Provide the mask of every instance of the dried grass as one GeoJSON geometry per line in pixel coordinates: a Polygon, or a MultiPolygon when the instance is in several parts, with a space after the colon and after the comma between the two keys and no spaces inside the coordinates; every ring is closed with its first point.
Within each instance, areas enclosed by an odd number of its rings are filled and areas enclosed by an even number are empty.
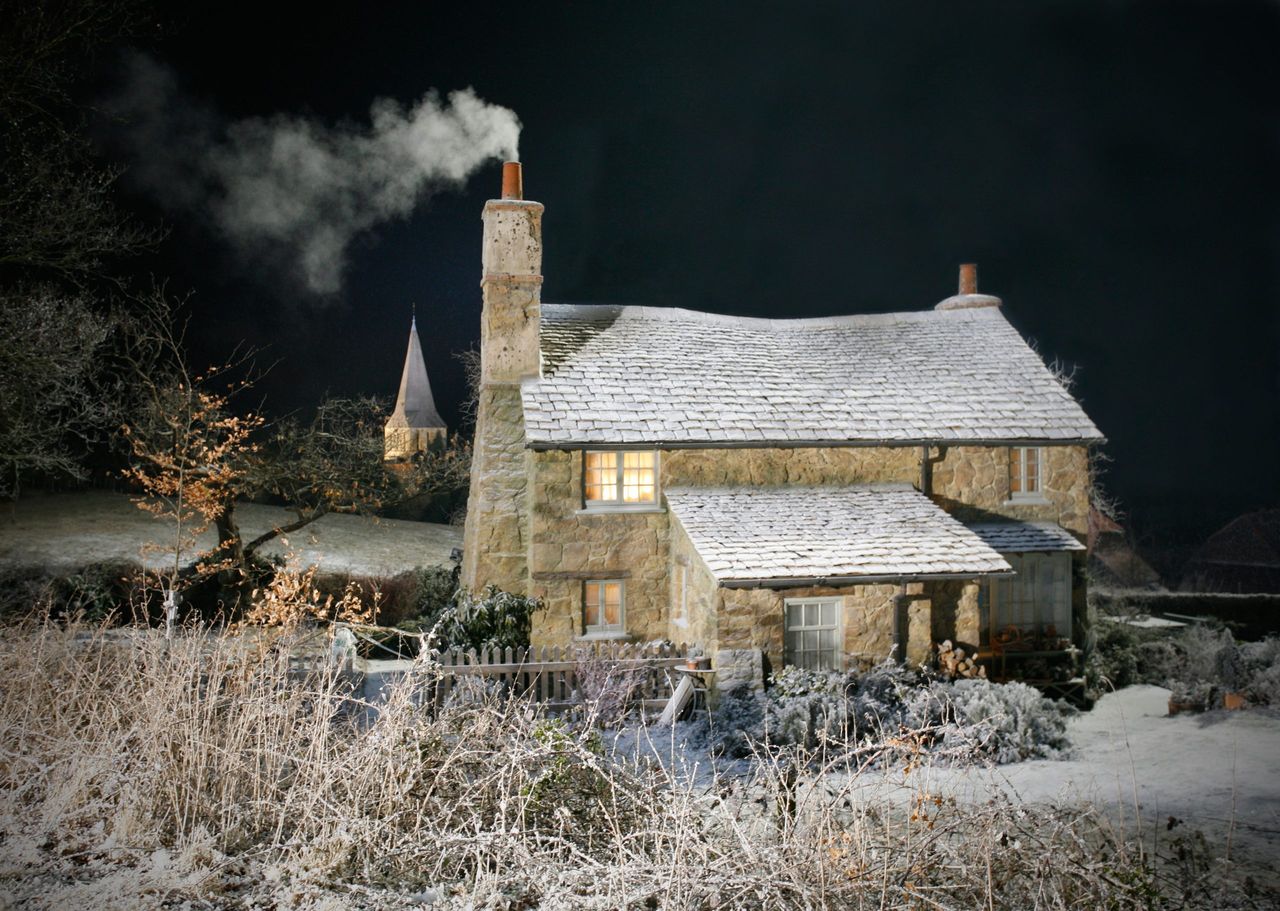
{"type": "Polygon", "coordinates": [[[527,703],[486,696],[455,701],[433,717],[414,705],[413,686],[430,678],[430,665],[420,664],[368,725],[339,671],[291,672],[289,638],[237,638],[192,628],[168,641],[142,630],[109,632],[34,623],[2,631],[0,661],[6,670],[0,705],[0,896],[34,907],[344,907],[640,908],[1151,908],[1169,893],[1184,901],[1183,885],[1164,881],[1140,851],[1089,810],[1029,808],[1002,801],[976,806],[958,805],[920,790],[904,804],[864,796],[856,775],[827,775],[819,754],[761,750],[746,777],[705,782],[650,765],[611,760],[594,731],[547,718],[527,703]]]}

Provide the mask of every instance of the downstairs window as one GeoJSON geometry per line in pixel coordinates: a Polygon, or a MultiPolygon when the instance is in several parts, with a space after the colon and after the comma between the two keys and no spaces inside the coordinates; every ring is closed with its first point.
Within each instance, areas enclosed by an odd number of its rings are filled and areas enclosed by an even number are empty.
{"type": "Polygon", "coordinates": [[[810,598],[806,599],[788,599],[784,605],[784,665],[792,665],[809,670],[841,670],[840,630],[841,600],[837,598],[810,598]]]}
{"type": "Polygon", "coordinates": [[[624,630],[624,615],[625,605],[624,584],[623,580],[593,580],[584,583],[583,621],[584,631],[587,635],[603,635],[622,634],[624,630]]]}

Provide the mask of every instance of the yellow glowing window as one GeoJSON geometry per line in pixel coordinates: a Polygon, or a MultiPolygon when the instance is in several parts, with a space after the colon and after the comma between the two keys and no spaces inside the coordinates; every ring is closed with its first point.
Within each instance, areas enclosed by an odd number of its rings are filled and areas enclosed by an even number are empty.
{"type": "Polygon", "coordinates": [[[601,580],[584,583],[584,627],[586,633],[622,632],[624,627],[624,583],[620,580],[601,580]]]}
{"type": "Polygon", "coordinates": [[[585,499],[588,505],[641,506],[655,504],[657,499],[657,453],[650,451],[633,452],[586,452],[584,466],[585,499]]]}
{"type": "Polygon", "coordinates": [[[1011,447],[1009,451],[1009,466],[1011,499],[1038,499],[1042,496],[1041,479],[1041,450],[1037,447],[1011,447]]]}

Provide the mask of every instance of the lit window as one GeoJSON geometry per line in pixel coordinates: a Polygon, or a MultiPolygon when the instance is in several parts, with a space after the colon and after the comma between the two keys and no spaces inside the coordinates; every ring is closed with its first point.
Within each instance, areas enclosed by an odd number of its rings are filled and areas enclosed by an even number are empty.
{"type": "Polygon", "coordinates": [[[840,670],[839,634],[841,603],[840,599],[794,599],[785,601],[784,664],[811,670],[840,670]]]}
{"type": "Polygon", "coordinates": [[[687,566],[678,563],[674,568],[672,587],[672,620],[683,625],[687,620],[687,566]]]}
{"type": "Polygon", "coordinates": [[[1010,499],[1042,499],[1041,477],[1042,473],[1041,458],[1041,449],[1037,447],[1011,447],[1009,451],[1010,499]]]}
{"type": "Polygon", "coordinates": [[[587,581],[584,586],[584,629],[587,634],[598,633],[621,633],[624,628],[624,583],[620,580],[587,581]]]}
{"type": "Polygon", "coordinates": [[[657,498],[657,453],[652,451],[620,452],[589,452],[585,452],[585,498],[588,506],[635,507],[655,505],[657,498]]]}
{"type": "Polygon", "coordinates": [[[1015,575],[994,577],[990,581],[989,626],[988,640],[1004,645],[1031,637],[1070,638],[1072,634],[1071,577],[1071,559],[1067,553],[1011,553],[1002,555],[1010,563],[1015,575]]]}

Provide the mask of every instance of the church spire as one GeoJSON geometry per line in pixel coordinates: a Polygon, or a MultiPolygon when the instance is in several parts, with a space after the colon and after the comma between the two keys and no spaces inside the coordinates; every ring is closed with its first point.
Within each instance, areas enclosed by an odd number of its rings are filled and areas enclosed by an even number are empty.
{"type": "Polygon", "coordinates": [[[434,402],[416,326],[416,306],[412,314],[408,345],[395,407],[385,426],[384,435],[384,457],[389,460],[407,458],[426,449],[435,437],[443,438],[447,432],[447,427],[439,415],[434,402]]]}

